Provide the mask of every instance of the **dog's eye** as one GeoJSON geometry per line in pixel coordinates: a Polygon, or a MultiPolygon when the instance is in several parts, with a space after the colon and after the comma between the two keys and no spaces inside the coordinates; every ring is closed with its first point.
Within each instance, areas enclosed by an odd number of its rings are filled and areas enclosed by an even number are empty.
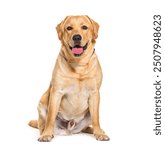
{"type": "Polygon", "coordinates": [[[69,26],[65,29],[70,30],[74,29],[72,28],[74,27],[69,26]]]}
{"type": "Polygon", "coordinates": [[[89,28],[85,25],[83,25],[82,28],[83,30],[87,30],[89,28]]]}

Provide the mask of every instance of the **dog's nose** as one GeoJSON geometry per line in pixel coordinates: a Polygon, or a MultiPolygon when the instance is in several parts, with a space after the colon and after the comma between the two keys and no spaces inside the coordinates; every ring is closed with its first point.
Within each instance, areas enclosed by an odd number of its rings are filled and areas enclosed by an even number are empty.
{"type": "Polygon", "coordinates": [[[72,38],[74,42],[80,42],[82,38],[81,35],[77,34],[72,37],[72,38]]]}

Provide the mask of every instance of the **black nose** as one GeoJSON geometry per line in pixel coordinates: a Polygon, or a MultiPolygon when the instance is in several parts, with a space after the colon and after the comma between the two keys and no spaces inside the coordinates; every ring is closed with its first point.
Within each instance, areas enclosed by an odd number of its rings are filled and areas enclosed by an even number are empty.
{"type": "Polygon", "coordinates": [[[82,38],[81,35],[77,34],[78,35],[74,35],[72,38],[74,42],[80,42],[82,38]]]}

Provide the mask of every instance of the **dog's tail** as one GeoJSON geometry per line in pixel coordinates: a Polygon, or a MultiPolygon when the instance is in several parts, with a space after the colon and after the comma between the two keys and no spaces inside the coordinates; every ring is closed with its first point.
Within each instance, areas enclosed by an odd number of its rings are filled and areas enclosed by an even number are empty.
{"type": "Polygon", "coordinates": [[[36,120],[32,120],[27,124],[30,126],[34,128],[37,128],[38,130],[38,121],[36,120]]]}

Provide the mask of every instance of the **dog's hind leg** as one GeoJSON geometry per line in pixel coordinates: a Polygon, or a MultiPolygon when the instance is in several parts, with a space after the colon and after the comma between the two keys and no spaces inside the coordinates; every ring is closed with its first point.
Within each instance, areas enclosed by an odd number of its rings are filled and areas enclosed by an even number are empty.
{"type": "Polygon", "coordinates": [[[89,126],[81,131],[84,133],[94,134],[93,133],[93,128],[89,126]]]}
{"type": "Polygon", "coordinates": [[[46,120],[47,112],[47,108],[42,105],[44,104],[40,103],[39,102],[38,109],[38,116],[39,114],[38,121],[38,127],[40,132],[40,136],[44,130],[46,120]]]}
{"type": "Polygon", "coordinates": [[[34,128],[37,128],[38,130],[38,121],[36,120],[32,120],[27,124],[30,126],[34,128]]]}
{"type": "Polygon", "coordinates": [[[44,130],[46,121],[47,114],[47,110],[49,101],[50,90],[50,86],[47,91],[43,94],[40,101],[38,105],[38,109],[37,107],[38,111],[38,116],[39,114],[38,121],[38,127],[40,131],[40,136],[44,130]]]}

